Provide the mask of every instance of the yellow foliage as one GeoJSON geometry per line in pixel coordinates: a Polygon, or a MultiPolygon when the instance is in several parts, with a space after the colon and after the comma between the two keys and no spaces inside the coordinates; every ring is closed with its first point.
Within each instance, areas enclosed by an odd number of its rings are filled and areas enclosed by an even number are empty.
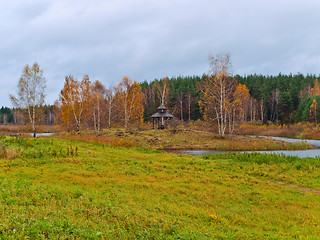
{"type": "Polygon", "coordinates": [[[209,217],[214,220],[218,220],[218,216],[214,213],[213,214],[209,214],[209,217]]]}
{"type": "Polygon", "coordinates": [[[118,103],[118,110],[120,113],[121,120],[124,124],[125,128],[127,128],[129,124],[142,124],[143,120],[143,115],[144,111],[143,104],[143,98],[144,96],[140,85],[136,81],[132,82],[132,80],[126,76],[125,76],[119,84],[117,88],[117,92],[115,96],[116,100],[118,103]]]}
{"type": "Polygon", "coordinates": [[[233,94],[234,99],[233,103],[233,107],[236,115],[236,118],[241,119],[244,121],[245,115],[245,108],[249,103],[249,101],[251,98],[248,88],[243,84],[238,84],[234,93],[233,94]]]}
{"type": "Polygon", "coordinates": [[[233,95],[235,99],[239,99],[242,103],[243,102],[250,99],[250,94],[248,89],[246,85],[242,84],[238,84],[238,86],[237,86],[235,91],[233,95]]]}
{"type": "Polygon", "coordinates": [[[314,83],[314,87],[310,89],[312,90],[311,91],[310,96],[316,96],[320,95],[320,86],[318,80],[319,79],[315,79],[314,83]]]}
{"type": "Polygon", "coordinates": [[[317,121],[317,114],[318,104],[316,100],[317,99],[313,99],[313,101],[310,107],[309,113],[310,115],[310,119],[314,122],[316,123],[317,121]]]}
{"type": "Polygon", "coordinates": [[[61,91],[59,97],[60,103],[60,107],[59,112],[60,110],[61,123],[62,127],[68,130],[80,130],[81,125],[88,116],[89,114],[91,97],[91,83],[88,76],[85,76],[81,82],[77,81],[73,76],[66,76],[64,87],[61,91]]]}

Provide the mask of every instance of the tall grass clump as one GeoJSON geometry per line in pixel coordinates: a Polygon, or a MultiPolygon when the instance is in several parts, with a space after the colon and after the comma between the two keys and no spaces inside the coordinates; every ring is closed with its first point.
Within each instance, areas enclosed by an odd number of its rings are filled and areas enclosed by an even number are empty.
{"type": "Polygon", "coordinates": [[[0,143],[0,159],[15,159],[19,154],[17,150],[17,149],[7,147],[0,143]]]}

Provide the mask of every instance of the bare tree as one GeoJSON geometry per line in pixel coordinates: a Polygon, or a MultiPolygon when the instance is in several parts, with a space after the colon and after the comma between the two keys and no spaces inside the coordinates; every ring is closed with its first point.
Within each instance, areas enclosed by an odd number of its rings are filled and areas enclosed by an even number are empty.
{"type": "Polygon", "coordinates": [[[10,99],[13,105],[18,108],[26,110],[29,121],[32,126],[33,136],[36,137],[36,128],[37,122],[40,116],[37,110],[44,104],[46,84],[46,80],[43,76],[43,71],[36,62],[31,68],[28,64],[24,68],[17,87],[17,96],[11,95],[10,93],[10,99]]]}

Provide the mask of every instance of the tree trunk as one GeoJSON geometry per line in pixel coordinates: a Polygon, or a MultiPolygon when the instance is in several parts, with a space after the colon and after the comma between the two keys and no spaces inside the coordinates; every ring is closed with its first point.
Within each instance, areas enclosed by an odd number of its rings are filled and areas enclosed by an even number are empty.
{"type": "Polygon", "coordinates": [[[35,106],[33,106],[32,121],[33,135],[34,139],[36,137],[36,133],[35,122],[35,106]]]}
{"type": "Polygon", "coordinates": [[[98,99],[98,117],[97,115],[98,119],[98,127],[97,125],[98,132],[97,132],[99,136],[100,132],[101,124],[100,123],[101,119],[100,118],[100,102],[98,99]]]}
{"type": "Polygon", "coordinates": [[[263,125],[264,119],[264,115],[263,106],[264,102],[262,98],[260,105],[261,119],[263,125]]]}
{"type": "Polygon", "coordinates": [[[110,107],[109,106],[108,117],[108,127],[111,128],[111,112],[112,112],[110,107]]]}

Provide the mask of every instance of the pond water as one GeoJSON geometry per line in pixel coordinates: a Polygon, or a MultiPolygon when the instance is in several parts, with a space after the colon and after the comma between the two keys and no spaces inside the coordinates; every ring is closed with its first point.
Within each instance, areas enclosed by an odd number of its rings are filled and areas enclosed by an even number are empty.
{"type": "MultiPolygon", "coordinates": [[[[45,136],[50,136],[56,134],[54,133],[36,133],[36,137],[45,136]]],[[[33,133],[24,133],[32,136],[33,136],[33,133]]]]}
{"type": "Polygon", "coordinates": [[[258,136],[261,137],[268,137],[273,139],[282,141],[295,143],[300,142],[304,142],[308,143],[313,146],[317,148],[320,148],[320,140],[316,140],[302,139],[287,138],[283,137],[279,137],[263,136],[258,136]]]}
{"type": "MultiPolygon", "coordinates": [[[[312,145],[318,149],[300,150],[287,150],[267,151],[245,151],[248,152],[254,152],[272,154],[282,154],[288,156],[295,156],[303,158],[307,157],[311,157],[312,158],[318,156],[320,156],[320,140],[295,139],[291,138],[273,137],[268,137],[277,140],[289,142],[301,142],[303,141],[308,143],[312,145]]],[[[178,153],[193,155],[198,156],[209,154],[225,153],[229,153],[225,151],[207,150],[179,150],[178,153]]],[[[267,136],[259,136],[261,137],[265,137],[267,136]]],[[[239,153],[243,153],[243,150],[242,152],[240,151],[239,153]]]]}

